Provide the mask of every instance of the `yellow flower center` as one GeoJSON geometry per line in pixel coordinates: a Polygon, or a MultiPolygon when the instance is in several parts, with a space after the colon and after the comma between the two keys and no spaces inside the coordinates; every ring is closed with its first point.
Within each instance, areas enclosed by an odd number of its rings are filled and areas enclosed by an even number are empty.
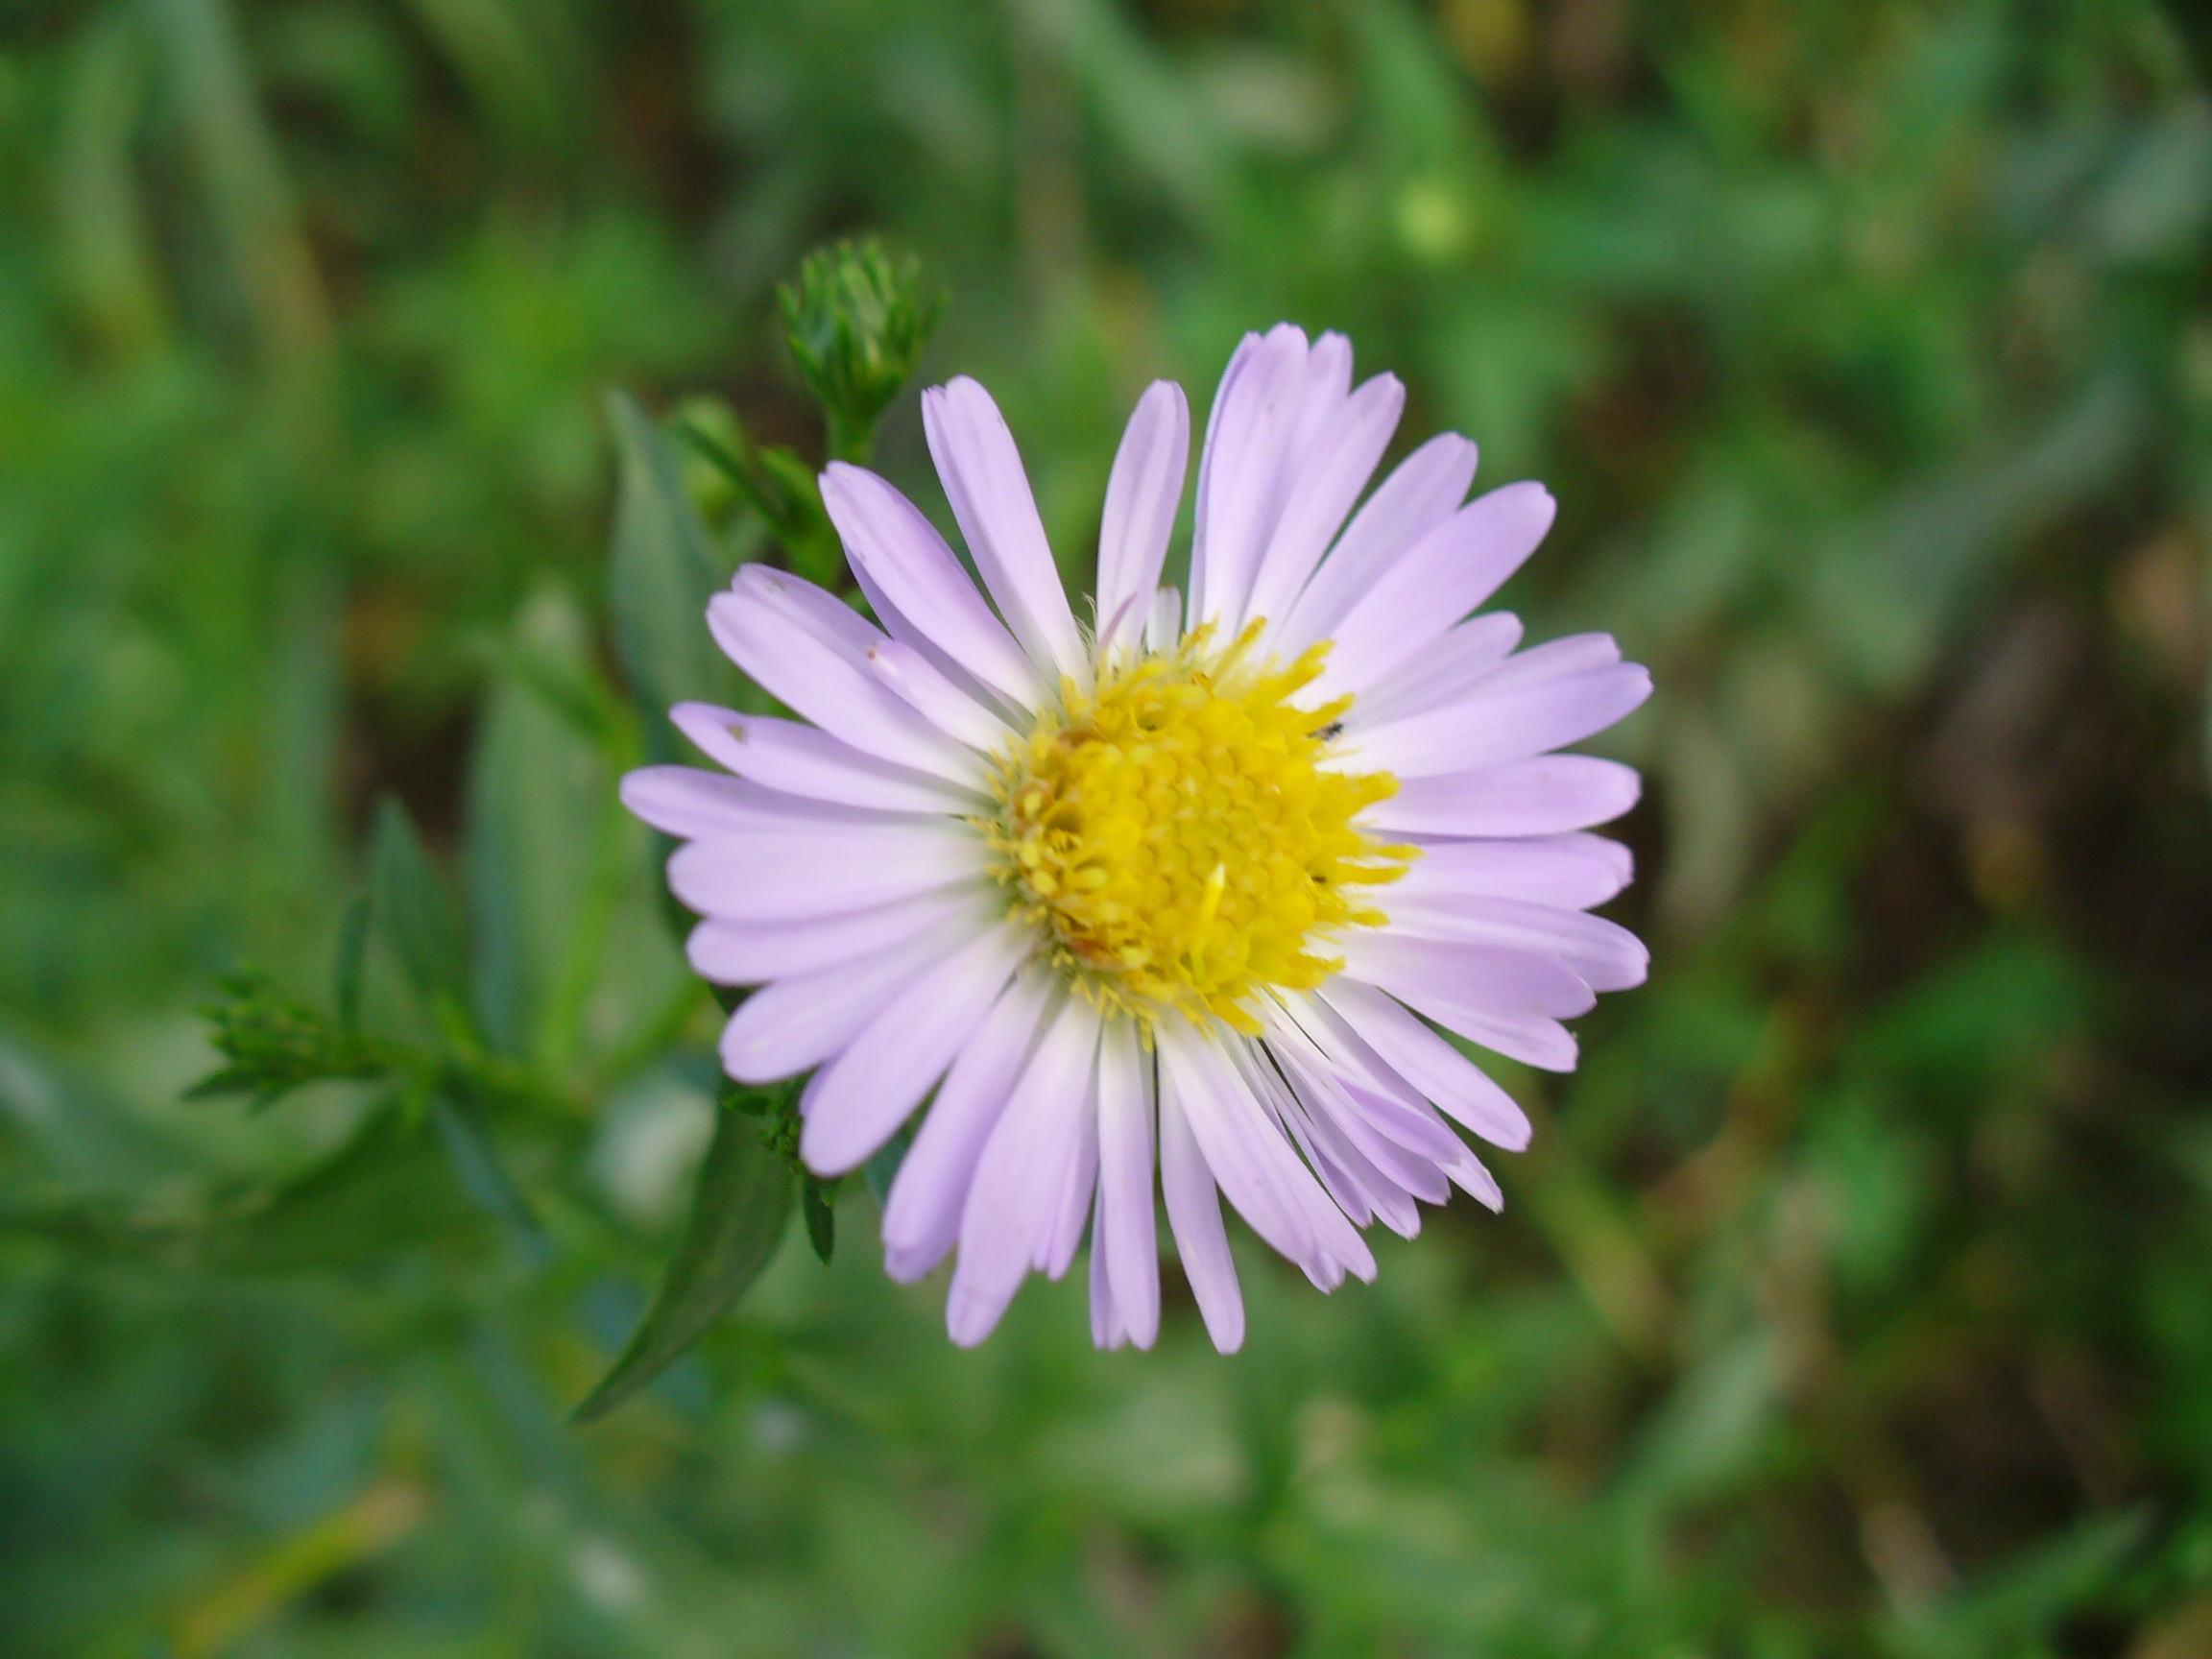
{"type": "Polygon", "coordinates": [[[1389,773],[1349,775],[1317,766],[1351,699],[1306,710],[1289,699],[1318,675],[1327,646],[1316,646],[1288,666],[1250,660],[1258,624],[1223,651],[1213,650],[1210,627],[1197,630],[1173,652],[1102,666],[1094,692],[1063,682],[1061,702],[998,761],[999,819],[987,827],[1019,911],[1047,932],[1054,960],[1098,1003],[1148,1022],[1163,1009],[1214,1013],[1240,1030],[1258,1032],[1252,1005],[1261,987],[1314,988],[1342,965],[1327,951],[1332,931],[1385,920],[1360,901],[1360,888],[1402,876],[1415,850],[1378,844],[1352,822],[1363,808],[1396,791],[1389,773]]]}

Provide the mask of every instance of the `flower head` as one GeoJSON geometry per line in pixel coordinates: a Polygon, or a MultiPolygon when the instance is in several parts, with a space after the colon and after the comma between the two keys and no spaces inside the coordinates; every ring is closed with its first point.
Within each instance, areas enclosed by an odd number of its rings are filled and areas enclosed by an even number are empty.
{"type": "Polygon", "coordinates": [[[1199,469],[1189,602],[1159,584],[1189,460],[1189,417],[1180,388],[1155,383],[1134,413],[1108,483],[1092,626],[1080,626],[1060,581],[1010,431],[983,388],[964,378],[924,394],[928,442],[982,589],[923,515],[880,477],[839,463],[823,474],[822,494],[879,628],[821,588],[752,565],[709,609],[715,638],[798,722],[684,705],[677,723],[726,773],[655,766],[627,778],[623,797],[640,817],[686,842],[669,864],[675,894],[701,916],[688,954],[703,976],[757,989],[731,1019],[720,1047],[732,1076],[759,1083],[804,1073],[802,1157],[825,1176],[856,1167],[928,1102],[889,1194],[882,1228],[890,1272],[913,1280],[958,1249],[947,1320],[956,1341],[980,1341],[1032,1268],[1062,1275],[1089,1232],[1094,1335],[1149,1346],[1159,1326],[1154,1181],[1210,1334],[1225,1352],[1240,1345],[1244,1321],[1218,1198],[1325,1290],[1376,1268],[1359,1230],[1376,1219],[1407,1237],[1455,1183],[1495,1209],[1500,1190],[1458,1131],[1517,1150],[1530,1134],[1519,1106],[1442,1032],[1540,1068],[1572,1069],[1576,1049],[1561,1022],[1645,976],[1647,954],[1630,933],[1585,913],[1629,880],[1626,851],[1586,832],[1634,803],[1637,775],[1613,761],[1551,752],[1608,727],[1648,695],[1649,677],[1599,635],[1522,650],[1514,617],[1472,613],[1535,549],[1554,513],[1541,486],[1518,483],[1467,501],[1476,445],[1453,434],[1421,445],[1360,502],[1404,404],[1392,375],[1352,387],[1348,343],[1284,325],[1241,343],[1216,395],[1199,469]]]}

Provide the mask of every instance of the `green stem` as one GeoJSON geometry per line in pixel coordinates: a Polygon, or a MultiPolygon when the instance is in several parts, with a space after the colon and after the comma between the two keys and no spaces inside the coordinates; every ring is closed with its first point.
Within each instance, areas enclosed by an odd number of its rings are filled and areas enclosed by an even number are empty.
{"type": "Polygon", "coordinates": [[[866,467],[872,456],[876,422],[855,423],[848,421],[834,410],[826,412],[829,459],[866,467]]]}

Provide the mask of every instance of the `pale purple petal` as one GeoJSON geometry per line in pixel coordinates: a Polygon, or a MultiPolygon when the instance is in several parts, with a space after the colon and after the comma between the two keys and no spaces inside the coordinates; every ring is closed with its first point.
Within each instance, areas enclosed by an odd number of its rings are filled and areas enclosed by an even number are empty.
{"type": "Polygon", "coordinates": [[[941,672],[924,654],[898,640],[882,640],[869,648],[868,664],[877,679],[939,730],[959,742],[989,756],[1000,753],[1012,746],[1013,733],[1003,720],[941,672]]]}
{"type": "Polygon", "coordinates": [[[1030,660],[984,600],[934,526],[903,494],[876,474],[843,463],[832,463],[822,475],[823,499],[857,572],[864,569],[890,605],[926,640],[988,686],[1020,707],[1033,709],[1043,702],[1046,690],[1030,660]]]}
{"type": "Polygon", "coordinates": [[[1415,1094],[1485,1140],[1514,1152],[1526,1147],[1532,1133],[1525,1112],[1495,1081],[1387,995],[1338,975],[1313,996],[1313,1003],[1340,1020],[1346,1031],[1390,1074],[1379,1081],[1403,1080],[1415,1094]]]}
{"type": "Polygon", "coordinates": [[[1207,563],[1208,525],[1214,472],[1220,452],[1219,434],[1233,390],[1266,348],[1262,335],[1248,331],[1241,339],[1227,363],[1211,406],[1202,446],[1195,492],[1191,554],[1191,614],[1194,621],[1197,613],[1197,577],[1207,563]]]}
{"type": "Polygon", "coordinates": [[[1286,484],[1320,454],[1328,440],[1329,427],[1351,395],[1354,355],[1348,337],[1332,329],[1315,338],[1309,352],[1300,407],[1286,452],[1285,479],[1286,484]]]}
{"type": "Polygon", "coordinates": [[[1413,1007],[1413,996],[1426,996],[1471,1009],[1512,1015],[1530,1014],[1555,1020],[1579,1016],[1595,1005],[1595,993],[1568,967],[1519,948],[1412,936],[1394,929],[1362,929],[1339,942],[1347,974],[1386,991],[1413,1007]]]}
{"type": "Polygon", "coordinates": [[[809,586],[796,578],[749,565],[740,573],[738,588],[710,600],[708,620],[719,645],[759,685],[815,725],[877,758],[924,771],[968,789],[984,787],[982,763],[974,753],[950,739],[875,679],[865,666],[868,647],[887,637],[838,605],[864,632],[856,641],[825,625],[825,615],[801,598],[809,586]]]}
{"type": "Polygon", "coordinates": [[[746,715],[706,704],[685,703],[672,708],[671,719],[698,748],[738,776],[783,794],[881,811],[966,814],[976,810],[977,793],[872,757],[813,727],[774,717],[746,715]]]}
{"type": "Polygon", "coordinates": [[[1209,1032],[1164,1020],[1154,1029],[1163,1067],[1174,1070],[1187,1116],[1218,1183],[1256,1232],[1327,1288],[1345,1267],[1364,1278],[1372,1277],[1375,1265],[1366,1245],[1303,1164],[1230,1057],[1228,1046],[1244,1042],[1224,1029],[1209,1032]]]}
{"type": "Polygon", "coordinates": [[[1097,1125],[1097,1080],[1094,1067],[1082,1094],[1078,1122],[1073,1133],[1060,1183],[1060,1197],[1051,1224],[1039,1239],[1032,1265],[1055,1283],[1064,1276],[1079,1245],[1092,1210],[1099,1160],[1097,1125]]]}
{"type": "Polygon", "coordinates": [[[1112,1293],[1106,1248],[1105,1192],[1102,1183],[1095,1194],[1092,1226],[1092,1247],[1089,1273],[1090,1311],[1094,1347],[1103,1350],[1118,1349],[1131,1338],[1112,1293]]]}
{"type": "MultiPolygon", "coordinates": [[[[1358,1077],[1339,1078],[1340,1092],[1353,1108],[1358,1120],[1370,1128],[1381,1142],[1439,1169],[1453,1162],[1463,1143],[1431,1105],[1412,1092],[1401,1094],[1371,1087],[1358,1077]]],[[[1432,1202],[1442,1202],[1440,1193],[1432,1202]]]]}
{"type": "Polygon", "coordinates": [[[1334,1100],[1287,1066],[1288,1093],[1298,1107],[1310,1137],[1317,1170],[1337,1172],[1330,1188],[1334,1195],[1341,1182],[1356,1187],[1360,1202],[1359,1208],[1345,1202],[1346,1213],[1364,1225],[1368,1218],[1378,1219],[1401,1237],[1410,1238],[1420,1232],[1420,1216],[1415,1197],[1417,1185],[1432,1191],[1431,1203],[1448,1196],[1448,1189],[1439,1178],[1432,1183],[1408,1183],[1368,1152],[1369,1144],[1394,1155],[1399,1163],[1423,1167],[1414,1160],[1370,1132],[1363,1137],[1346,1129],[1346,1121],[1358,1122],[1358,1112],[1338,1112],[1335,1100],[1349,1100],[1339,1093],[1334,1100]]]}
{"type": "Polygon", "coordinates": [[[1613,725],[1647,700],[1652,687],[1648,671],[1639,664],[1621,663],[1491,695],[1478,691],[1460,703],[1350,733],[1331,757],[1331,763],[1360,771],[1385,770],[1403,779],[1470,771],[1526,757],[1581,740],[1613,725]]]}
{"type": "Polygon", "coordinates": [[[954,1245],[977,1160],[1041,1035],[1053,1001],[1054,976],[1035,967],[1016,977],[953,1061],[895,1176],[881,1220],[887,1272],[903,1283],[928,1273],[954,1245]]]}
{"type": "Polygon", "coordinates": [[[1540,483],[1520,483],[1487,493],[1431,530],[1358,596],[1331,636],[1334,641],[1318,692],[1362,691],[1382,680],[1488,598],[1537,547],[1555,517],[1555,502],[1540,483]]]}
{"type": "Polygon", "coordinates": [[[1238,1106],[1246,1096],[1240,1079],[1219,1075],[1226,1067],[1210,1035],[1172,1019],[1158,1022],[1154,1034],[1163,1078],[1172,1078],[1184,1112],[1216,1183],[1256,1233],[1280,1254],[1303,1266],[1316,1258],[1316,1245],[1300,1207],[1278,1193],[1257,1142],[1238,1106]]]}
{"type": "Polygon", "coordinates": [[[1152,1066],[1132,1021],[1118,1018],[1106,1025],[1099,1057],[1100,1225],[1094,1230],[1093,1250],[1106,1266],[1121,1326],[1138,1348],[1150,1349],[1158,1331],[1160,1301],[1154,1212],[1152,1122],[1154,1114],[1152,1066]]]}
{"type": "Polygon", "coordinates": [[[1346,1272],[1370,1283],[1378,1271],[1370,1248],[1353,1224],[1369,1220],[1371,1207],[1361,1204],[1355,1218],[1328,1186],[1324,1152],[1333,1140],[1316,1144],[1310,1122],[1256,1043],[1240,1038],[1223,1046],[1258,1112],[1250,1120],[1256,1133],[1262,1133],[1279,1189],[1300,1207],[1314,1235],[1319,1259],[1306,1267],[1310,1278],[1323,1290],[1334,1289],[1346,1272]],[[1302,1163],[1295,1152],[1308,1155],[1302,1163]]]}
{"type": "Polygon", "coordinates": [[[1456,701],[1477,685],[1484,684],[1519,642],[1524,631],[1520,619],[1508,612],[1483,613],[1459,623],[1360,695],[1345,720],[1349,729],[1361,729],[1456,701]]]}
{"type": "Polygon", "coordinates": [[[1332,1201],[1355,1226],[1365,1227],[1374,1217],[1374,1206],[1353,1166],[1366,1164],[1342,1143],[1326,1119],[1315,1119],[1283,1079],[1278,1065],[1265,1057],[1260,1045],[1238,1045],[1228,1051],[1248,1090],[1282,1132],[1289,1137],[1332,1201]]]}
{"type": "Polygon", "coordinates": [[[883,631],[844,600],[811,581],[768,565],[750,563],[740,565],[726,591],[749,595],[772,604],[799,626],[856,655],[884,635],[883,631]]]}
{"type": "Polygon", "coordinates": [[[1453,1160],[1463,1143],[1428,1102],[1401,1079],[1338,1020],[1308,998],[1278,1009],[1269,1017],[1270,1048],[1282,1061],[1307,1099],[1324,1110],[1378,1167],[1411,1193],[1432,1203],[1444,1202],[1449,1189],[1437,1166],[1453,1160]],[[1389,1093],[1384,1080],[1395,1080],[1399,1093],[1389,1093]]]}
{"type": "Polygon", "coordinates": [[[998,408],[979,383],[964,376],[925,392],[923,401],[926,438],[942,482],[976,566],[998,610],[1050,686],[1063,674],[1087,686],[1092,673],[1015,442],[998,408]]]}
{"type": "Polygon", "coordinates": [[[926,632],[903,615],[865,566],[849,561],[847,565],[870,610],[892,639],[908,646],[924,657],[939,673],[977,702],[995,709],[1019,707],[985,685],[926,636],[926,632]]]}
{"type": "MultiPolygon", "coordinates": [[[[1415,1017],[1420,1016],[1506,1057],[1548,1070],[1575,1070],[1575,1040],[1567,1027],[1535,1012],[1497,1016],[1431,996],[1421,996],[1417,1006],[1347,975],[1337,975],[1322,993],[1407,1083],[1487,1140],[1519,1150],[1466,1115],[1469,1104],[1484,1106],[1505,1093],[1495,1085],[1469,1102],[1434,1092],[1465,1083],[1459,1066],[1490,1084],[1489,1076],[1415,1017]],[[1368,1007],[1355,1004],[1356,995],[1375,998],[1368,1007]]],[[[1521,1106],[1499,1107],[1500,1123],[1523,1123],[1521,1106]]]]}
{"type": "Polygon", "coordinates": [[[1257,351],[1235,362],[1216,397],[1220,412],[1202,460],[1201,517],[1193,546],[1190,603],[1192,624],[1217,618],[1230,631],[1242,615],[1262,552],[1279,510],[1286,446],[1300,410],[1309,352],[1304,331],[1285,323],[1269,332],[1257,351]]]}
{"type": "Polygon", "coordinates": [[[969,1041],[1034,944],[1034,932],[1022,925],[1004,921],[927,971],[892,999],[823,1070],[815,1083],[801,1139],[801,1153],[809,1167],[825,1177],[841,1174],[864,1162],[899,1128],[969,1041]]]}
{"type": "Polygon", "coordinates": [[[1064,1003],[1017,1084],[984,1148],[963,1209],[958,1262],[947,1305],[947,1327],[953,1341],[963,1347],[978,1344],[998,1322],[1058,1214],[1074,1137],[1085,1126],[1084,1105],[1094,1086],[1100,1016],[1087,1000],[1072,997],[1064,1003]]]}
{"type": "Polygon", "coordinates": [[[760,830],[796,830],[818,825],[890,828],[928,824],[935,814],[875,812],[776,791],[739,778],[679,765],[642,767],[623,777],[618,796],[631,812],[650,826],[682,840],[760,830]]]}
{"type": "Polygon", "coordinates": [[[1623,660],[1617,640],[1607,633],[1586,633],[1549,640],[1508,658],[1467,688],[1471,694],[1484,696],[1557,681],[1618,663],[1623,660]]]}
{"type": "Polygon", "coordinates": [[[1095,617],[1101,648],[1135,641],[1142,634],[1173,529],[1189,463],[1190,419],[1185,394],[1173,381],[1156,381],[1145,392],[1127,424],[1108,484],[1100,533],[1095,617]]]}
{"type": "Polygon", "coordinates": [[[693,970],[709,982],[726,985],[757,984],[778,977],[809,973],[880,952],[959,913],[981,910],[991,891],[977,884],[946,888],[874,908],[778,924],[704,920],[689,932],[685,951],[693,970]]]}
{"type": "Polygon", "coordinates": [[[1469,1148],[1462,1146],[1458,1157],[1444,1167],[1452,1180],[1495,1214],[1503,1209],[1503,1193],[1495,1176],[1469,1148]]]}
{"type": "Polygon", "coordinates": [[[758,832],[695,841],[679,850],[668,862],[668,879],[675,896],[699,915],[752,922],[788,922],[871,908],[981,877],[988,871],[989,851],[981,836],[963,826],[950,824],[946,829],[872,830],[820,825],[799,832],[758,832]]]}
{"type": "Polygon", "coordinates": [[[1585,756],[1547,755],[1476,771],[1401,780],[1397,794],[1366,810],[1361,822],[1378,831],[1469,836],[1522,836],[1580,830],[1615,820],[1630,809],[1640,797],[1641,781],[1636,770],[1618,762],[1585,756]]]}
{"type": "Polygon", "coordinates": [[[1331,636],[1352,607],[1385,571],[1462,504],[1477,469],[1477,446],[1457,434],[1441,434],[1425,443],[1403,461],[1361,507],[1271,637],[1279,653],[1288,658],[1331,636]]]}
{"type": "Polygon", "coordinates": [[[1241,619],[1282,619],[1305,586],[1371,476],[1396,426],[1405,401],[1404,386],[1391,374],[1374,376],[1339,405],[1317,440],[1310,458],[1292,472],[1285,508],[1264,551],[1241,619]]]}
{"type": "Polygon", "coordinates": [[[1598,993],[1628,989],[1643,983],[1648,973],[1648,951],[1633,933],[1607,920],[1570,909],[1510,898],[1432,893],[1408,899],[1394,893],[1387,898],[1392,934],[1499,947],[1545,956],[1563,965],[1598,993]]]}
{"type": "Polygon", "coordinates": [[[1181,637],[1182,604],[1180,594],[1173,587],[1163,587],[1156,591],[1145,629],[1144,641],[1145,649],[1155,655],[1166,655],[1174,649],[1181,637]]]}
{"type": "Polygon", "coordinates": [[[1596,1001],[1590,987],[1567,967],[1522,950],[1409,937],[1393,932],[1367,932],[1343,944],[1345,977],[1379,988],[1422,1016],[1510,1058],[1549,1070],[1571,1070],[1576,1061],[1574,1041],[1559,1020],[1586,1012],[1596,1001]]]}
{"type": "Polygon", "coordinates": [[[1411,1152],[1378,1132],[1357,1097],[1345,1090],[1326,1091],[1310,1087],[1302,1076],[1299,1089],[1318,1120],[1332,1123],[1346,1144],[1365,1160],[1371,1173],[1362,1177],[1379,1217],[1401,1237],[1415,1238],[1421,1225],[1417,1201],[1440,1205],[1449,1199],[1450,1181],[1435,1163],[1411,1152]]]}
{"type": "Polygon", "coordinates": [[[1183,1111],[1173,1077],[1163,1070],[1158,1081],[1162,1194],[1183,1268],[1214,1346],[1222,1355],[1239,1351],[1245,1335],[1244,1307],[1219,1208],[1216,1185],[1183,1111]]]}
{"type": "Polygon", "coordinates": [[[1418,843],[1420,854],[1402,878],[1377,897],[1380,906],[1397,919],[1409,902],[1452,894],[1500,897],[1579,910],[1607,902],[1628,885],[1634,865],[1627,848],[1617,842],[1583,832],[1538,838],[1433,841],[1418,843]]]}
{"type": "Polygon", "coordinates": [[[726,1024],[719,1048],[725,1070],[737,1081],[757,1084],[779,1080],[822,1063],[846,1046],[898,995],[989,926],[984,917],[970,915],[955,918],[868,959],[774,982],[749,996],[726,1024]]]}
{"type": "Polygon", "coordinates": [[[1573,1071],[1578,1063],[1578,1046],[1571,1030],[1554,1019],[1528,1013],[1503,1013],[1454,1001],[1440,995],[1416,994],[1407,1005],[1425,1018],[1466,1040],[1521,1064],[1556,1072],[1573,1071]]]}

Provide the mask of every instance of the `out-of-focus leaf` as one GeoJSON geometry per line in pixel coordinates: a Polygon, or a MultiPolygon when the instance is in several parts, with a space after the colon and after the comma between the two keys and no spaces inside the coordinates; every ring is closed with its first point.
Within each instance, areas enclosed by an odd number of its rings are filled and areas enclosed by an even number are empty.
{"type": "Polygon", "coordinates": [[[650,1307],[604,1379],[574,1410],[579,1423],[599,1418],[654,1380],[723,1315],[767,1265],[782,1237],[789,1214],[792,1178],[781,1158],[762,1143],[755,1118],[725,1107],[718,1110],[715,1132],[703,1166],[686,1228],[650,1307]]]}
{"type": "Polygon", "coordinates": [[[483,1209],[529,1236],[537,1234],[537,1220],[477,1117],[443,1089],[430,1095],[429,1117],[465,1191],[483,1209]]]}
{"type": "Polygon", "coordinates": [[[671,705],[688,700],[729,705],[738,696],[740,677],[716,647],[706,626],[706,605],[724,580],[707,533],[683,485],[681,469],[668,442],[639,404],[626,393],[613,392],[606,402],[619,458],[618,495],[609,571],[610,600],[616,655],[630,685],[645,707],[646,747],[657,758],[673,757],[677,744],[664,717],[671,705]]]}
{"type": "MultiPolygon", "coordinates": [[[[574,1052],[576,1007],[597,963],[582,960],[603,929],[609,879],[601,869],[615,853],[614,784],[602,749],[529,684],[510,674],[493,687],[479,729],[469,780],[465,866],[475,946],[474,1002],[488,1043],[505,1054],[535,1054],[558,1066],[574,1052]]],[[[516,629],[529,654],[562,670],[581,667],[587,648],[583,619],[564,597],[546,590],[528,602],[516,629]]]]}
{"type": "Polygon", "coordinates": [[[1898,1659],[2006,1659],[2036,1648],[2036,1638],[2065,1615],[2111,1589],[2119,1574],[2151,1534],[2153,1517],[2146,1505],[2085,1519],[2063,1536],[2015,1557],[1925,1612],[1896,1618],[1882,1634],[1884,1648],[1898,1659]]]}
{"type": "MultiPolygon", "coordinates": [[[[413,0],[411,8],[450,61],[503,139],[518,148],[558,149],[575,136],[564,118],[563,96],[551,59],[508,0],[413,0]]],[[[528,7],[525,14],[544,15],[551,8],[528,7]]]]}
{"type": "Polygon", "coordinates": [[[335,954],[333,1002],[340,1029],[349,1032],[358,1028],[365,973],[367,946],[372,916],[369,895],[361,892],[349,902],[341,921],[335,954]]]}
{"type": "Polygon", "coordinates": [[[1706,1356],[1680,1380],[1651,1427],[1641,1453],[1623,1480],[1623,1495],[1636,1503],[1661,1506],[1708,1495],[1740,1475],[1772,1423],[1779,1401],[1780,1367],[1771,1332],[1754,1329],[1706,1356]]]}
{"type": "Polygon", "coordinates": [[[1843,536],[1815,571],[1822,603],[1814,614],[1839,649],[1867,681],[1889,689],[1912,684],[1954,625],[1960,607],[2033,531],[2101,489],[2124,466],[2144,435],[2146,411],[2141,388],[2131,374],[2117,369],[2086,384],[2038,428],[1997,451],[1899,493],[1870,524],[1843,536]]]}
{"type": "Polygon", "coordinates": [[[331,334],[328,307],[276,147],[260,110],[230,9],[223,0],[150,0],[145,9],[162,54],[173,92],[191,132],[198,164],[226,243],[234,279],[252,313],[265,355],[273,365],[292,369],[323,354],[331,334]]]}
{"type": "Polygon", "coordinates": [[[150,349],[167,330],[167,309],[132,159],[146,99],[144,40],[135,19],[118,10],[107,13],[77,42],[63,139],[55,157],[61,180],[54,193],[60,237],[76,305],[108,349],[124,355],[150,349]]]}
{"type": "Polygon", "coordinates": [[[1090,96],[1119,145],[1189,219],[1202,226],[1218,220],[1226,193],[1227,149],[1202,105],[1119,8],[1095,0],[1025,0],[1018,9],[1024,26],[1063,71],[1090,96]]]}
{"type": "Polygon", "coordinates": [[[409,983],[432,1017],[466,1016],[469,974],[467,941],[458,905],[431,862],[405,807],[389,796],[379,804],[370,850],[371,900],[373,912],[409,983]]]}
{"type": "Polygon", "coordinates": [[[484,1212],[462,1189],[438,1140],[395,1109],[383,1109],[333,1158],[275,1197],[264,1209],[211,1232],[201,1246],[210,1266],[267,1273],[357,1267],[385,1262],[414,1246],[434,1245],[443,1253],[473,1251],[490,1238],[484,1212]]]}

